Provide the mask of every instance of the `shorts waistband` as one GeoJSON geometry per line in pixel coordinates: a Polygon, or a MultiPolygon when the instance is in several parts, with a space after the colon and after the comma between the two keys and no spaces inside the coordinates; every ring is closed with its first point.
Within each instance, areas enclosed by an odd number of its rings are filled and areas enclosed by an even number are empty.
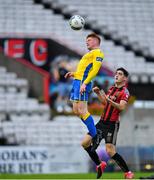
{"type": "Polygon", "coordinates": [[[101,118],[102,123],[108,125],[112,125],[119,124],[119,121],[111,121],[107,120],[105,121],[102,119],[101,118]]]}
{"type": "MultiPolygon", "coordinates": [[[[84,82],[84,80],[76,79],[75,77],[74,81],[78,81],[82,83],[84,82]]],[[[92,81],[87,84],[87,85],[92,84],[92,81]]]]}

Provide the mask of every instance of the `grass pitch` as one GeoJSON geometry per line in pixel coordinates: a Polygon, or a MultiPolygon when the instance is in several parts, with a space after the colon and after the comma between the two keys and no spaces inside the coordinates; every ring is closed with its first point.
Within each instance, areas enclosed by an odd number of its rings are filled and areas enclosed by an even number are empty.
{"type": "MultiPolygon", "coordinates": [[[[94,173],[89,173],[85,174],[30,174],[26,175],[22,174],[0,174],[0,179],[30,179],[28,180],[33,179],[96,179],[96,174],[94,173]]],[[[103,179],[124,179],[124,177],[123,173],[104,173],[102,177],[100,178],[103,179]]],[[[151,173],[136,172],[135,175],[135,179],[139,179],[141,177],[145,177],[150,176],[153,174],[151,173]]]]}

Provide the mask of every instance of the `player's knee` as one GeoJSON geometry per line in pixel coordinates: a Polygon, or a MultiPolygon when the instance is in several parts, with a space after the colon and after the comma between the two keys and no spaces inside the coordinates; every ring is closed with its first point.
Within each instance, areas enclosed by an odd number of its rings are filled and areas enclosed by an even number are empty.
{"type": "Polygon", "coordinates": [[[112,157],[113,152],[112,149],[108,148],[107,147],[106,151],[109,156],[112,157]]]}
{"type": "Polygon", "coordinates": [[[88,113],[87,108],[83,107],[78,107],[78,114],[79,112],[80,116],[83,116],[88,113]]]}
{"type": "Polygon", "coordinates": [[[81,142],[81,146],[85,149],[87,146],[88,145],[84,142],[81,142]]]}
{"type": "Polygon", "coordinates": [[[79,113],[77,109],[73,108],[73,113],[78,116],[79,116],[79,113]]]}
{"type": "Polygon", "coordinates": [[[85,112],[81,109],[79,109],[78,112],[79,116],[82,116],[80,117],[84,116],[85,112]]]}
{"type": "Polygon", "coordinates": [[[81,146],[85,149],[90,146],[90,141],[82,141],[81,144],[81,146]]]}
{"type": "Polygon", "coordinates": [[[79,116],[81,115],[77,112],[79,111],[73,110],[73,112],[75,115],[79,116]]]}
{"type": "Polygon", "coordinates": [[[115,150],[112,146],[108,146],[107,148],[106,146],[106,151],[109,156],[111,157],[115,154],[115,150]]]}

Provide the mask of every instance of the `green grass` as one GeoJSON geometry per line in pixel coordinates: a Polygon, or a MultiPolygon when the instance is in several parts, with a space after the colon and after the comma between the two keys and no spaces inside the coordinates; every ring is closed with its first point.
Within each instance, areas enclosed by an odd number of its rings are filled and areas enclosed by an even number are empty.
{"type": "MultiPolygon", "coordinates": [[[[24,174],[26,175],[20,174],[0,174],[0,179],[96,179],[96,174],[94,173],[88,173],[86,174],[30,174],[28,175],[24,174]]],[[[102,177],[102,179],[123,179],[123,173],[104,173],[102,177]]],[[[152,173],[144,173],[138,172],[136,173],[135,174],[135,179],[139,179],[139,177],[146,177],[152,175],[152,173]]]]}

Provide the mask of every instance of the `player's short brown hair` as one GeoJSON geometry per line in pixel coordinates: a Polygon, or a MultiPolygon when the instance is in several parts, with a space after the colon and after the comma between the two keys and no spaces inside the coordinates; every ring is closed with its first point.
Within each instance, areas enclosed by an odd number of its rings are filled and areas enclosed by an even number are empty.
{"type": "Polygon", "coordinates": [[[100,36],[95,33],[90,33],[92,34],[88,34],[86,38],[86,39],[90,37],[97,38],[99,42],[99,45],[101,43],[101,39],[100,36]]]}
{"type": "Polygon", "coordinates": [[[129,72],[125,69],[122,67],[119,68],[115,71],[122,71],[123,72],[125,77],[128,77],[129,76],[129,72]]]}

